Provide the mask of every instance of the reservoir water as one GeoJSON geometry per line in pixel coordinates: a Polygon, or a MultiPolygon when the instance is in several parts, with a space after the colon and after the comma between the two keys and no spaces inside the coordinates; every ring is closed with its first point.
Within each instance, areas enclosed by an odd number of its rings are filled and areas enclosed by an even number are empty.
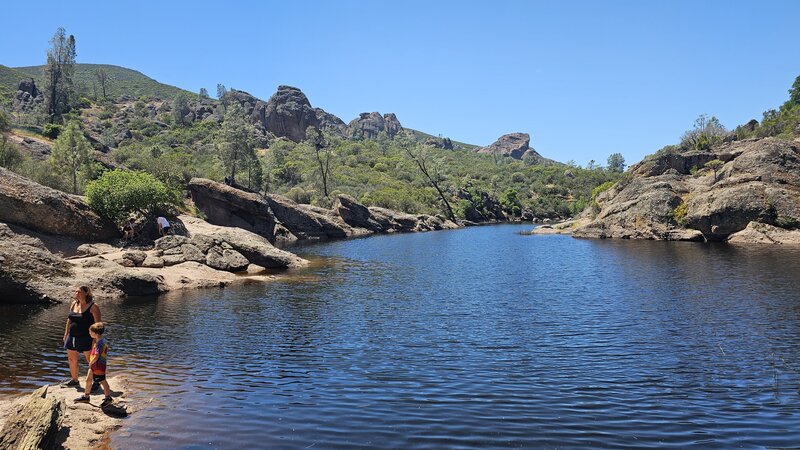
{"type": "MultiPolygon", "coordinates": [[[[516,233],[530,226],[504,225],[323,243],[293,249],[312,261],[310,268],[279,275],[275,282],[167,295],[157,298],[100,301],[111,347],[108,372],[126,373],[132,378],[131,398],[148,402],[149,408],[128,418],[124,429],[112,435],[111,446],[117,448],[620,448],[751,448],[800,446],[800,251],[769,247],[743,248],[723,245],[613,240],[580,240],[562,236],[522,236],[516,233]]],[[[60,347],[67,307],[0,307],[0,397],[16,395],[66,377],[66,358],[60,347]]]]}

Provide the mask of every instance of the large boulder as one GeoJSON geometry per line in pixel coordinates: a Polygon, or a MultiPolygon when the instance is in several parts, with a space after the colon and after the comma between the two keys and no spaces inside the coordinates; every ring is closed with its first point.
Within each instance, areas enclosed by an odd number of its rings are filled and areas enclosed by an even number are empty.
{"type": "Polygon", "coordinates": [[[70,267],[66,261],[48,251],[40,241],[23,233],[18,233],[12,230],[8,225],[0,223],[0,304],[11,303],[24,303],[49,302],[54,300],[48,296],[47,289],[42,289],[42,284],[50,284],[56,278],[70,275],[70,267]]]}
{"type": "Polygon", "coordinates": [[[276,220],[290,232],[299,239],[345,238],[350,235],[350,227],[340,220],[336,220],[330,212],[322,213],[307,205],[301,205],[283,196],[271,194],[265,197],[276,220]]]}
{"type": "Polygon", "coordinates": [[[796,143],[775,138],[765,138],[726,142],[707,151],[661,152],[631,167],[625,179],[596,198],[600,210],[591,222],[577,229],[572,235],[580,237],[610,237],[678,240],[709,240],[739,242],[781,242],[793,239],[791,231],[800,227],[800,149],[796,143]],[[720,160],[724,164],[716,172],[703,166],[711,160],[720,160]]]}
{"type": "Polygon", "coordinates": [[[371,218],[370,210],[365,206],[361,204],[354,198],[345,194],[340,194],[337,198],[334,204],[333,210],[350,226],[380,231],[381,227],[376,221],[371,218]]]}
{"type": "Polygon", "coordinates": [[[215,226],[200,219],[187,216],[180,216],[181,220],[185,223],[187,230],[191,233],[190,244],[206,254],[214,247],[224,243],[241,254],[252,263],[267,268],[292,268],[306,265],[307,261],[289,252],[276,248],[264,237],[250,231],[239,228],[215,226]]]}
{"type": "Polygon", "coordinates": [[[298,88],[281,85],[264,106],[256,104],[254,114],[257,114],[265,129],[278,137],[286,137],[297,143],[306,138],[306,128],[310,126],[319,128],[319,121],[315,112],[307,98],[298,88]]]}
{"type": "Polygon", "coordinates": [[[91,280],[87,284],[91,285],[96,293],[109,298],[115,298],[131,296],[148,296],[161,294],[168,290],[163,276],[150,274],[139,269],[122,267],[102,272],[102,274],[91,280]]]}
{"type": "Polygon", "coordinates": [[[800,246],[800,230],[790,230],[759,222],[750,222],[744,230],[734,233],[728,238],[727,242],[734,244],[778,244],[796,246],[800,246]]]}
{"type": "Polygon", "coordinates": [[[260,195],[247,192],[208,179],[194,178],[190,182],[188,188],[196,207],[204,213],[210,223],[223,226],[237,227],[252,231],[273,240],[274,236],[275,220],[268,204],[260,195]]]}
{"type": "Polygon", "coordinates": [[[32,393],[27,401],[11,413],[0,432],[0,449],[29,450],[56,448],[56,439],[65,416],[66,406],[64,402],[56,399],[53,395],[48,395],[49,386],[45,385],[32,393]]]}
{"type": "Polygon", "coordinates": [[[240,253],[232,249],[227,249],[222,246],[214,246],[207,253],[205,262],[208,266],[218,270],[233,272],[240,272],[246,270],[250,262],[240,253]]]}
{"type": "Polygon", "coordinates": [[[382,115],[378,112],[364,112],[350,122],[348,126],[348,135],[353,138],[357,138],[376,139],[380,132],[384,132],[388,138],[392,138],[401,132],[403,128],[399,121],[394,113],[389,113],[382,115]]]}
{"type": "Polygon", "coordinates": [[[81,197],[65,193],[39,184],[6,169],[0,167],[0,222],[20,225],[33,230],[58,235],[63,235],[89,241],[101,241],[113,239],[119,234],[115,226],[96,214],[81,197]]]}
{"type": "Polygon", "coordinates": [[[502,136],[495,142],[488,146],[474,149],[477,153],[488,154],[497,154],[511,157],[515,159],[522,159],[526,156],[531,157],[538,161],[543,161],[544,159],[539,153],[529,146],[530,142],[530,136],[526,133],[511,133],[502,136]]]}

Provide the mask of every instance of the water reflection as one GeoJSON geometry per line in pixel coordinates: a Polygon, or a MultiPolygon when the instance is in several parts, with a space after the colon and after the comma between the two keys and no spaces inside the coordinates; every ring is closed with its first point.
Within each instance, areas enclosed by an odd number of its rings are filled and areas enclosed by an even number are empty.
{"type": "MultiPolygon", "coordinates": [[[[133,447],[409,448],[559,447],[564,448],[669,446],[711,448],[789,446],[799,441],[800,357],[800,252],[774,248],[753,249],[685,243],[575,240],[561,236],[518,236],[514,225],[443,232],[379,237],[296,247],[314,261],[308,269],[279,277],[277,282],[114,302],[102,302],[104,318],[110,322],[113,369],[135,374],[134,396],[158,399],[156,408],[130,419],[127,434],[114,435],[112,446],[133,447]]],[[[57,344],[63,331],[64,307],[0,310],[0,393],[11,394],[63,376],[67,365],[57,344]]]]}

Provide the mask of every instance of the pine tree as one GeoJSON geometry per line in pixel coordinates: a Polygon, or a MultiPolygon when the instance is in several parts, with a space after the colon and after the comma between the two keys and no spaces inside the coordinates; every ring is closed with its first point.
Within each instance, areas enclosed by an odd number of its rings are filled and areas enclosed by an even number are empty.
{"type": "Polygon", "coordinates": [[[72,192],[77,194],[77,181],[78,173],[83,171],[88,168],[90,152],[91,148],[82,131],[76,122],[70,122],[66,126],[57,139],[53,147],[52,152],[50,157],[52,166],[54,170],[72,178],[72,192]]]}
{"type": "Polygon", "coordinates": [[[241,168],[247,160],[256,159],[254,151],[254,126],[246,121],[244,110],[235,102],[230,105],[227,112],[217,138],[217,147],[219,154],[227,173],[229,173],[229,179],[231,184],[235,184],[235,179],[237,168],[241,168]]]}
{"type": "Polygon", "coordinates": [[[51,124],[61,120],[63,114],[69,110],[70,100],[74,95],[73,76],[76,53],[75,39],[73,35],[66,37],[64,27],[59,27],[50,42],[51,46],[47,53],[47,64],[45,70],[45,85],[44,92],[46,113],[51,124]]]}

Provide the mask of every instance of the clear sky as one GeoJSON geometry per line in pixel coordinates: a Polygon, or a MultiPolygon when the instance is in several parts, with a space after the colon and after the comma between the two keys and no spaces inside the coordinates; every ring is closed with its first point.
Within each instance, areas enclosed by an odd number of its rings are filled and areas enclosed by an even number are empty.
{"type": "Polygon", "coordinates": [[[800,1],[476,1],[321,1],[183,2],[167,0],[61,2],[6,2],[2,7],[4,19],[0,31],[0,65],[17,66],[44,64],[49,39],[59,25],[77,37],[78,62],[115,64],[138,70],[158,81],[195,91],[204,86],[213,96],[217,82],[267,99],[280,83],[300,87],[313,104],[349,121],[363,111],[395,112],[404,126],[470,143],[486,145],[508,132],[529,132],[532,146],[546,157],[585,164],[592,158],[604,164],[609,154],[620,151],[630,164],[670,143],[675,143],[701,112],[715,115],[730,129],[784,102],[794,78],[800,74],[800,1]]]}

